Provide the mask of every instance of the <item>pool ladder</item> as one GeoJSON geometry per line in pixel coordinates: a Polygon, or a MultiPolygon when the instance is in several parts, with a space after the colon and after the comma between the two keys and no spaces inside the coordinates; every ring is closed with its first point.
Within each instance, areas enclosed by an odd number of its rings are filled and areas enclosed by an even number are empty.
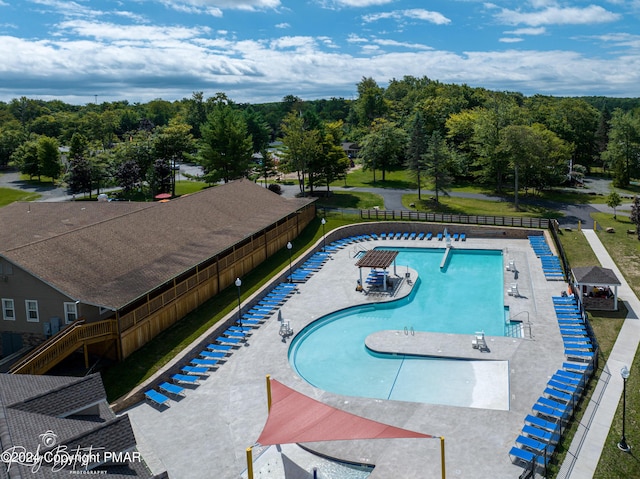
{"type": "Polygon", "coordinates": [[[413,336],[415,335],[415,331],[413,326],[410,327],[410,330],[406,325],[404,328],[404,333],[405,335],[409,335],[409,333],[413,336]]]}

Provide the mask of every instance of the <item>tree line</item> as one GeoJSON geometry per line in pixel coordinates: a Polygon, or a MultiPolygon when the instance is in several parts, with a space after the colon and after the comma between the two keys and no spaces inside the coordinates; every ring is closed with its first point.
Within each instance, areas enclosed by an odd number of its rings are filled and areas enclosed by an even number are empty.
{"type": "Polygon", "coordinates": [[[419,193],[426,188],[434,189],[436,202],[454,180],[474,181],[500,192],[513,189],[516,208],[519,192],[538,191],[566,182],[578,182],[595,167],[611,173],[616,186],[624,187],[640,175],[640,100],[599,97],[568,98],[493,91],[408,76],[390,81],[385,89],[370,77],[359,81],[355,100],[336,98],[306,101],[290,94],[278,102],[251,105],[235,103],[222,92],[206,99],[202,91],[175,102],[157,99],[145,104],[122,101],[76,106],[59,101],[46,101],[21,98],[0,104],[0,167],[13,166],[33,178],[42,176],[65,181],[73,194],[107,186],[120,186],[125,192],[144,191],[151,196],[160,192],[175,192],[174,174],[177,162],[190,161],[203,165],[204,181],[213,184],[242,177],[267,178],[277,173],[296,173],[302,194],[311,193],[344,177],[353,159],[348,158],[341,144],[347,142],[357,145],[359,163],[372,173],[373,182],[385,181],[387,172],[402,169],[410,171],[419,193]]]}

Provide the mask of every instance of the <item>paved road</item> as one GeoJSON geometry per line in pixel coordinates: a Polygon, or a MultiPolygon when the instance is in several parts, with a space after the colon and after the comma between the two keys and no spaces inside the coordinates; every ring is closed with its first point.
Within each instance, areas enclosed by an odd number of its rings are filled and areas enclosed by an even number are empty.
{"type": "MultiPolygon", "coordinates": [[[[590,215],[596,212],[607,212],[613,214],[613,210],[605,205],[595,204],[580,204],[576,205],[566,204],[525,197],[520,199],[521,204],[534,204],[552,210],[556,210],[564,214],[558,221],[562,228],[576,228],[579,222],[586,227],[593,227],[593,221],[590,215]]],[[[403,206],[402,201],[403,195],[416,193],[416,190],[377,188],[358,188],[332,187],[332,191],[342,191],[365,192],[381,195],[385,204],[379,206],[383,209],[401,211],[410,209],[403,206]]],[[[610,190],[610,180],[593,179],[587,182],[587,188],[584,194],[588,192],[607,195],[610,190]]],[[[504,198],[482,194],[461,192],[452,192],[451,196],[466,198],[500,201],[505,201],[504,198]]],[[[283,185],[283,196],[292,197],[299,194],[299,187],[295,185],[283,185]]],[[[619,215],[629,215],[630,203],[628,201],[616,210],[619,215]]],[[[434,191],[423,191],[422,196],[427,197],[434,196],[434,191]]]]}
{"type": "MultiPolygon", "coordinates": [[[[561,212],[563,216],[558,220],[562,228],[577,228],[579,220],[584,227],[593,227],[593,221],[589,215],[596,212],[607,212],[613,214],[613,210],[605,205],[574,205],[550,202],[534,198],[521,198],[521,204],[530,203],[561,212]]],[[[6,172],[0,175],[0,187],[8,187],[36,193],[42,195],[40,201],[63,201],[72,199],[65,188],[50,186],[34,185],[21,180],[18,172],[6,172]]],[[[379,195],[383,198],[384,204],[379,208],[390,210],[409,210],[401,204],[403,195],[415,193],[415,190],[379,188],[365,188],[333,187],[331,191],[348,191],[373,193],[379,195]]],[[[585,182],[585,193],[606,194],[611,191],[610,180],[595,178],[588,178],[585,182]]],[[[180,164],[180,169],[177,176],[178,181],[187,179],[186,175],[197,175],[202,172],[198,166],[187,164],[180,164]]],[[[452,196],[467,198],[484,199],[492,199],[496,201],[506,201],[502,198],[483,194],[459,192],[453,192],[452,196]]],[[[293,197],[299,193],[299,187],[295,185],[282,185],[284,197],[293,197]]],[[[627,199],[624,204],[617,209],[617,213],[621,215],[628,215],[630,210],[630,203],[627,199]]],[[[423,196],[428,197],[432,196],[436,193],[427,190],[422,192],[423,196]]]]}

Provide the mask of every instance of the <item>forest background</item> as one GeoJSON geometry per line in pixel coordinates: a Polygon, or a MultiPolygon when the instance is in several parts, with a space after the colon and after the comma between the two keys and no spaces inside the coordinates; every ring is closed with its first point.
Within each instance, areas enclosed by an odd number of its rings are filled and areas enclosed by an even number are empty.
{"type": "Polygon", "coordinates": [[[526,96],[516,92],[499,92],[408,76],[382,87],[372,78],[363,78],[357,85],[357,99],[332,98],[306,101],[289,94],[280,102],[260,104],[238,104],[221,92],[205,99],[204,92],[194,92],[191,97],[171,102],[159,99],[143,104],[122,101],[80,106],[23,97],[0,105],[0,169],[12,167],[31,178],[66,184],[70,194],[89,193],[100,188],[119,187],[121,197],[152,200],[158,193],[175,193],[175,164],[186,161],[201,165],[204,175],[199,179],[209,184],[245,177],[277,179],[279,174],[296,173],[301,194],[313,193],[344,178],[349,168],[357,163],[384,181],[388,172],[404,169],[409,172],[419,193],[427,186],[438,196],[446,193],[452,182],[474,182],[501,194],[506,188],[514,192],[516,209],[519,191],[536,193],[564,183],[579,184],[585,175],[597,171],[611,175],[615,186],[623,188],[640,176],[640,98],[526,96]]]}

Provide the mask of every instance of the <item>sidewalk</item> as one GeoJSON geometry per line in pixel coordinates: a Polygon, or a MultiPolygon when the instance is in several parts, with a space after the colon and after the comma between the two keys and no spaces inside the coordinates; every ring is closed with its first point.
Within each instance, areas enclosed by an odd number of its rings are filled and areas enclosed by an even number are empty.
{"type": "Polygon", "coordinates": [[[629,311],[597,385],[564,461],[558,477],[581,479],[593,477],[622,394],[623,381],[619,371],[625,365],[631,369],[636,350],[640,341],[640,322],[637,317],[640,312],[640,302],[620,271],[593,230],[582,230],[585,236],[603,267],[611,269],[622,283],[618,290],[618,295],[625,303],[629,311]]]}

